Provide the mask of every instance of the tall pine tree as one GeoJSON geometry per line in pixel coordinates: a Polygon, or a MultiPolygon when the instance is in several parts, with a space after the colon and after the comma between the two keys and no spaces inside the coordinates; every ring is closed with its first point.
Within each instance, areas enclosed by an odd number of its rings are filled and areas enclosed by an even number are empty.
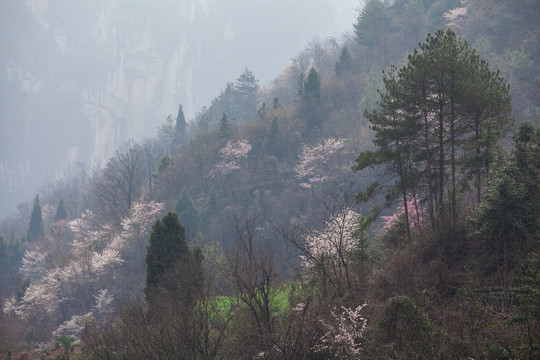
{"type": "Polygon", "coordinates": [[[511,108],[507,87],[497,73],[490,71],[487,63],[481,61],[476,53],[465,40],[458,38],[452,30],[439,31],[429,36],[409,58],[408,63],[396,73],[392,71],[383,77],[385,88],[381,92],[380,109],[365,113],[375,133],[375,143],[379,148],[373,152],[367,151],[359,155],[355,169],[360,170],[371,165],[390,164],[391,175],[397,175],[397,181],[390,189],[398,190],[406,207],[405,193],[411,192],[426,199],[431,222],[434,227],[446,223],[455,223],[457,216],[457,204],[456,187],[457,179],[464,174],[470,173],[477,178],[486,173],[493,149],[499,139],[505,135],[512,121],[510,114],[511,108]],[[457,165],[465,153],[465,160],[472,158],[469,149],[475,149],[473,161],[462,161],[461,175],[457,165]],[[475,89],[476,94],[470,94],[471,89],[475,89]],[[478,159],[486,159],[479,164],[478,159]]]}

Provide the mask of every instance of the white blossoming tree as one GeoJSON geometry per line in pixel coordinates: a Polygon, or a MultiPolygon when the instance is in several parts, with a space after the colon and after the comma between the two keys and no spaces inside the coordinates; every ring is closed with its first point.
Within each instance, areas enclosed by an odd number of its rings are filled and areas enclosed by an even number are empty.
{"type": "Polygon", "coordinates": [[[32,281],[19,302],[14,298],[9,299],[4,303],[3,312],[27,321],[30,333],[36,328],[32,336],[35,340],[46,340],[46,331],[52,331],[51,326],[55,326],[57,319],[64,322],[56,331],[55,336],[68,333],[77,327],[77,322],[81,317],[97,316],[106,312],[116,294],[128,293],[131,289],[127,289],[137,272],[141,273],[140,280],[144,277],[144,266],[137,270],[137,264],[125,270],[127,258],[134,263],[133,253],[144,254],[146,242],[152,225],[164,209],[163,203],[151,202],[149,203],[134,203],[128,216],[122,220],[121,229],[115,229],[107,225],[101,226],[92,212],[87,211],[78,219],[68,222],[72,235],[72,240],[70,244],[68,261],[57,263],[47,263],[44,252],[40,252],[40,247],[26,251],[21,268],[20,273],[32,281]],[[100,288],[106,282],[108,289],[100,288]]]}
{"type": "Polygon", "coordinates": [[[366,303],[355,308],[346,307],[342,306],[340,313],[331,312],[331,321],[326,321],[322,319],[320,321],[326,331],[315,348],[315,352],[326,352],[334,359],[339,359],[356,358],[362,351],[362,336],[366,329],[367,325],[367,319],[360,314],[366,303]]]}
{"type": "Polygon", "coordinates": [[[459,7],[452,9],[442,15],[447,22],[446,25],[450,28],[456,29],[457,28],[461,25],[465,18],[467,14],[467,9],[464,7],[459,7]]]}
{"type": "Polygon", "coordinates": [[[221,160],[218,164],[217,163],[212,171],[212,175],[228,175],[240,170],[240,160],[247,158],[248,155],[251,150],[252,146],[248,141],[244,139],[234,141],[230,140],[220,151],[221,156],[221,160]]]}
{"type": "Polygon", "coordinates": [[[42,252],[37,249],[31,250],[26,250],[23,257],[20,272],[22,276],[31,280],[35,280],[41,278],[45,274],[46,268],[46,255],[42,252]]]}
{"type": "Polygon", "coordinates": [[[342,139],[329,138],[315,146],[304,145],[303,150],[298,163],[296,167],[295,166],[296,177],[301,180],[300,186],[308,189],[313,187],[314,185],[322,183],[328,180],[331,176],[329,163],[330,157],[345,145],[345,141],[342,139]]]}
{"type": "Polygon", "coordinates": [[[313,271],[320,276],[324,286],[330,285],[335,289],[339,291],[344,285],[348,288],[352,287],[352,282],[350,270],[350,259],[349,255],[356,245],[356,240],[354,234],[357,227],[357,222],[359,215],[348,207],[331,215],[327,221],[325,221],[321,230],[313,230],[305,234],[303,243],[297,241],[292,243],[302,251],[301,259],[301,263],[304,269],[308,271],[313,271]]]}

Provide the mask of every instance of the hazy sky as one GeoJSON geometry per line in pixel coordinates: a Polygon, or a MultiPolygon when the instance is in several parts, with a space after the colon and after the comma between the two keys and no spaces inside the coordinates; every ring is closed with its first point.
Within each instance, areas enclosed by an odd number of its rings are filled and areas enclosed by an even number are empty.
{"type": "Polygon", "coordinates": [[[0,216],[12,211],[18,202],[30,199],[45,180],[52,181],[71,165],[80,162],[103,165],[120,144],[129,138],[139,139],[155,135],[157,127],[182,103],[188,119],[221,92],[227,82],[233,82],[247,66],[263,85],[275,78],[293,57],[313,38],[339,37],[345,32],[350,31],[357,16],[358,0],[100,0],[85,1],[65,0],[0,0],[0,149],[0,216]]]}

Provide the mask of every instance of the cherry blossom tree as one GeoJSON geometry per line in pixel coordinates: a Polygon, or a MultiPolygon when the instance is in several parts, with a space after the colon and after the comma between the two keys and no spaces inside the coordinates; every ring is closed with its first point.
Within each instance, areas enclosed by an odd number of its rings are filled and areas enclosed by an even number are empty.
{"type": "Polygon", "coordinates": [[[318,352],[328,352],[334,359],[343,359],[357,357],[362,351],[362,336],[366,329],[367,325],[367,319],[362,316],[361,312],[367,304],[363,304],[355,308],[341,307],[341,312],[337,314],[334,312],[331,313],[331,323],[321,319],[320,321],[326,331],[317,345],[315,351],[318,352]]]}
{"type": "Polygon", "coordinates": [[[75,338],[79,338],[82,332],[86,326],[93,323],[97,320],[104,320],[108,314],[110,314],[113,309],[112,304],[114,300],[114,296],[110,295],[107,289],[102,289],[98,291],[97,295],[94,295],[95,303],[90,312],[83,315],[74,315],[68,320],[62,323],[52,334],[55,337],[62,337],[62,336],[75,338]]]}
{"type": "Polygon", "coordinates": [[[223,175],[227,175],[232,173],[240,169],[240,160],[246,158],[251,150],[252,146],[246,139],[239,139],[241,140],[231,141],[233,140],[228,141],[224,148],[220,150],[222,160],[217,164],[215,166],[211,173],[214,175],[218,174],[223,175]]]}
{"type": "Polygon", "coordinates": [[[314,187],[312,186],[326,181],[330,178],[329,169],[329,162],[331,155],[335,153],[345,145],[345,140],[330,138],[315,146],[304,145],[303,150],[295,170],[297,178],[302,180],[300,186],[308,189],[314,187]]]}
{"type": "Polygon", "coordinates": [[[303,242],[294,240],[293,244],[302,251],[301,259],[301,263],[304,269],[318,273],[323,283],[323,287],[329,284],[335,289],[339,291],[345,283],[348,289],[352,286],[352,281],[350,271],[350,259],[348,255],[356,246],[355,232],[359,215],[349,207],[347,207],[338,212],[332,213],[327,221],[325,221],[321,230],[312,230],[305,234],[303,242]]]}
{"type": "Polygon", "coordinates": [[[19,271],[24,277],[33,280],[41,278],[44,274],[46,269],[46,255],[42,252],[36,249],[32,250],[26,250],[23,257],[21,267],[19,271]]]}
{"type": "Polygon", "coordinates": [[[454,29],[459,28],[459,26],[463,23],[464,19],[467,14],[467,9],[464,7],[459,7],[452,9],[447,12],[443,14],[444,19],[448,22],[445,24],[449,27],[454,29]]]}
{"type": "MultiPolygon", "coordinates": [[[[407,204],[409,220],[409,224],[411,228],[417,227],[423,223],[424,217],[425,208],[421,206],[415,196],[410,194],[407,197],[407,204]]],[[[381,216],[385,223],[383,230],[387,231],[391,228],[398,223],[405,213],[405,207],[402,203],[393,215],[387,216],[381,216]]]]}
{"type": "MultiPolygon", "coordinates": [[[[57,330],[58,334],[69,333],[74,327],[80,313],[84,317],[102,314],[111,303],[115,294],[126,292],[127,280],[136,271],[136,267],[127,268],[127,272],[121,270],[126,267],[127,259],[134,261],[133,252],[143,253],[152,224],[164,209],[164,204],[155,202],[143,203],[135,202],[128,215],[122,220],[120,230],[107,225],[101,225],[98,219],[91,211],[87,211],[79,218],[68,223],[73,236],[69,248],[69,259],[64,263],[47,263],[45,252],[41,252],[38,243],[35,249],[26,251],[20,272],[32,281],[22,298],[18,301],[14,298],[9,299],[4,303],[3,311],[33,323],[42,323],[46,316],[49,322],[53,319],[67,320],[57,330]],[[108,284],[109,289],[100,288],[104,283],[108,284]],[[92,307],[93,298],[96,304],[92,307]]],[[[144,275],[144,266],[138,271],[144,275]]]]}

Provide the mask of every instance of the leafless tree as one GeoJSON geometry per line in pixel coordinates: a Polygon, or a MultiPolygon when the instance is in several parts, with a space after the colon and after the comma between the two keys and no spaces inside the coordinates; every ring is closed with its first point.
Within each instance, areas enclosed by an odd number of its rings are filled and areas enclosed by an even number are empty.
{"type": "Polygon", "coordinates": [[[256,217],[247,215],[243,220],[242,224],[235,214],[234,219],[236,236],[232,245],[226,254],[228,265],[228,273],[240,301],[248,307],[257,328],[261,333],[263,329],[270,329],[273,317],[271,304],[276,294],[279,276],[275,253],[269,244],[262,241],[258,236],[256,217]]]}
{"type": "Polygon", "coordinates": [[[146,178],[145,182],[151,192],[152,190],[155,173],[159,161],[162,156],[166,154],[166,149],[158,140],[154,139],[148,139],[144,141],[141,147],[143,161],[143,165],[146,178]]]}
{"type": "Polygon", "coordinates": [[[362,217],[356,212],[357,208],[352,191],[352,184],[347,184],[343,186],[337,186],[333,189],[325,189],[319,200],[327,215],[318,228],[306,228],[304,224],[297,223],[285,228],[274,227],[284,238],[287,242],[300,251],[301,272],[310,274],[320,282],[320,288],[324,295],[342,297],[357,286],[359,271],[355,267],[364,260],[362,255],[355,254],[365,252],[364,245],[360,240],[362,235],[358,233],[360,222],[368,217],[362,217]]]}
{"type": "Polygon", "coordinates": [[[95,178],[93,185],[93,193],[96,203],[96,207],[95,212],[100,215],[105,219],[116,224],[123,217],[127,215],[133,203],[140,197],[146,177],[144,153],[142,147],[133,141],[129,141],[116,152],[114,157],[110,159],[102,173],[95,178]]]}

